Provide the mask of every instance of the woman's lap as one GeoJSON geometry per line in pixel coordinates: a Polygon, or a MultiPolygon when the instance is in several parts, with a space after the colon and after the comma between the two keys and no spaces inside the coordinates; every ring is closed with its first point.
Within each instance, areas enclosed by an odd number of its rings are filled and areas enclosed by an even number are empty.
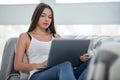
{"type": "Polygon", "coordinates": [[[70,63],[71,62],[65,62],[61,64],[60,64],[49,69],[42,72],[38,72],[32,75],[31,79],[29,80],[66,80],[64,79],[69,80],[75,80],[75,79],[74,75],[72,71],[72,67],[70,63]],[[68,76],[69,74],[70,76],[71,77],[68,76]],[[73,79],[70,79],[71,78],[73,79]]]}
{"type": "Polygon", "coordinates": [[[90,59],[80,65],[77,69],[74,69],[74,73],[73,75],[72,67],[70,62],[65,62],[56,66],[53,67],[44,71],[40,72],[38,72],[34,74],[33,75],[30,80],[75,80],[75,78],[76,76],[76,79],[80,80],[84,80],[87,75],[87,70],[88,72],[87,68],[90,62],[90,59]],[[75,74],[75,77],[74,76],[75,74]]]}

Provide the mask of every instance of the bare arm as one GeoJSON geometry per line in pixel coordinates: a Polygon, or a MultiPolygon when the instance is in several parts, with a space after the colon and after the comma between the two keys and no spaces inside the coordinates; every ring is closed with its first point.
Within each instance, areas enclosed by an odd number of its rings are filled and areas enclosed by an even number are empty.
{"type": "Polygon", "coordinates": [[[14,63],[14,67],[16,70],[25,71],[29,71],[35,68],[40,67],[46,64],[46,62],[44,62],[40,64],[31,64],[23,62],[23,58],[26,50],[27,50],[27,47],[29,40],[28,36],[24,33],[23,33],[19,36],[16,46],[16,51],[14,63]]]}

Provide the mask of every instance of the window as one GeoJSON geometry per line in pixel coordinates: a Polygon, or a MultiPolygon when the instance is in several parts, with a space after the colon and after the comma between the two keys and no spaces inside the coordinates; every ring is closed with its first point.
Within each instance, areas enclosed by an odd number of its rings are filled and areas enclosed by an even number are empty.
{"type": "Polygon", "coordinates": [[[113,36],[120,35],[120,25],[56,25],[56,29],[59,35],[60,33],[61,36],[66,35],[86,35],[84,36],[91,35],[109,35],[113,36]]]}
{"type": "Polygon", "coordinates": [[[19,33],[26,32],[28,29],[29,25],[0,25],[0,69],[1,67],[2,53],[3,53],[4,47],[7,40],[12,37],[17,37],[21,34],[19,33]],[[18,28],[19,28],[19,29],[18,30],[18,28]]]}
{"type": "Polygon", "coordinates": [[[0,0],[0,5],[11,4],[36,4],[40,2],[40,0],[0,0]]]}
{"type": "Polygon", "coordinates": [[[95,2],[120,2],[120,0],[56,0],[56,3],[82,3],[95,2]]]}

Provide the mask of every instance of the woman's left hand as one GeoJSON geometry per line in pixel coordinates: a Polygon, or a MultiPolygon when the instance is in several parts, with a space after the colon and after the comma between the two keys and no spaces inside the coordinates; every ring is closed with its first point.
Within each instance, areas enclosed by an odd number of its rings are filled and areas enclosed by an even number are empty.
{"type": "Polygon", "coordinates": [[[81,56],[80,57],[80,61],[86,62],[84,61],[88,60],[89,56],[89,55],[90,54],[86,53],[81,56]]]}

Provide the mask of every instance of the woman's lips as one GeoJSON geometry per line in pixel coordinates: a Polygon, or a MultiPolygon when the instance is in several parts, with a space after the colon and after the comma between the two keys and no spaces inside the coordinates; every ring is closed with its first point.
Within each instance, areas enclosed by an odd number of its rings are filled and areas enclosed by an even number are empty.
{"type": "Polygon", "coordinates": [[[47,26],[50,24],[48,23],[42,23],[47,26]]]}

